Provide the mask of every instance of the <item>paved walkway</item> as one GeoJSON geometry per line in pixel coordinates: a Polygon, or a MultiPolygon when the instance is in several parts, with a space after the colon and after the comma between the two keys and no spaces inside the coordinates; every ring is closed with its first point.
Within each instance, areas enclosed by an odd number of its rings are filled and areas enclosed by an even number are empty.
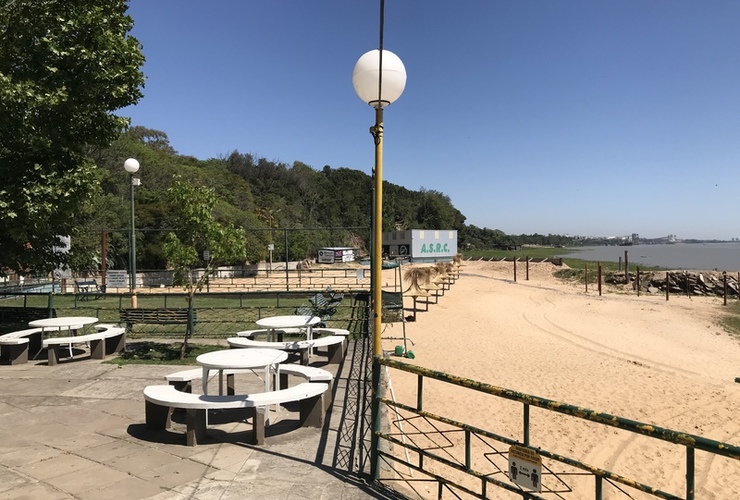
{"type": "MultiPolygon", "coordinates": [[[[193,447],[185,446],[184,423],[175,424],[171,432],[150,431],[145,428],[143,390],[146,385],[164,383],[164,376],[183,367],[155,365],[127,365],[122,367],[87,359],[48,367],[45,362],[31,362],[25,365],[0,367],[0,499],[107,499],[205,500],[216,499],[346,499],[389,498],[388,494],[372,489],[345,470],[353,468],[336,466],[348,457],[357,460],[357,450],[341,451],[336,441],[343,432],[340,424],[347,374],[338,376],[334,406],[323,429],[297,427],[294,413],[283,408],[270,416],[274,423],[267,429],[267,445],[260,447],[245,444],[251,430],[247,423],[219,423],[217,416],[209,422],[210,442],[193,447]]],[[[259,379],[250,375],[255,380],[243,382],[261,387],[259,379]]]]}

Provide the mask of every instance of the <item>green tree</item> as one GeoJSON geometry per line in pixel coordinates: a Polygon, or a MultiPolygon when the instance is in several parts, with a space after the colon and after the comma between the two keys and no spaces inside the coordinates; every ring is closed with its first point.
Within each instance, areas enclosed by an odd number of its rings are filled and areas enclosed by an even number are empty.
{"type": "MultiPolygon", "coordinates": [[[[173,211],[172,224],[175,230],[167,234],[163,249],[168,265],[175,270],[175,284],[182,285],[187,294],[188,308],[192,317],[194,295],[203,288],[212,270],[218,265],[244,263],[246,251],[246,237],[243,229],[217,220],[214,214],[217,198],[214,190],[204,186],[196,186],[178,179],[169,188],[168,195],[173,211]],[[210,258],[204,259],[204,252],[208,252],[210,258]],[[197,269],[203,269],[203,273],[198,273],[197,269]]],[[[181,349],[181,360],[185,355],[193,322],[191,319],[188,324],[181,349]]]]}
{"type": "Polygon", "coordinates": [[[0,269],[47,271],[66,261],[67,257],[54,252],[53,247],[59,244],[58,235],[74,235],[80,224],[79,216],[88,202],[100,192],[95,165],[86,154],[89,146],[107,146],[125,129],[127,120],[112,113],[140,100],[144,79],[140,68],[144,61],[139,42],[128,34],[134,22],[127,14],[127,0],[16,0],[0,5],[0,174],[3,180],[0,190],[0,269]]]}

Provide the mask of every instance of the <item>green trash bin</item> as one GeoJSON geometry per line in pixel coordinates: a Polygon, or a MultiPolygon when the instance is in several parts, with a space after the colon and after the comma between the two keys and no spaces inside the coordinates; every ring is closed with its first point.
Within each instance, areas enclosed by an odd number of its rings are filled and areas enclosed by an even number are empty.
{"type": "Polygon", "coordinates": [[[399,345],[398,344],[395,348],[394,354],[397,356],[403,356],[404,352],[403,346],[399,345]]]}

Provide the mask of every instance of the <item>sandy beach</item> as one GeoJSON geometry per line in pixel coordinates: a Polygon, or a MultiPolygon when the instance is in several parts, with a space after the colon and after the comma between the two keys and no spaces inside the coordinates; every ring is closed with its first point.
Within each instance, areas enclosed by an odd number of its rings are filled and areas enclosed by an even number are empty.
{"type": "MultiPolygon", "coordinates": [[[[522,268],[514,283],[511,263],[467,262],[458,281],[425,312],[418,312],[416,320],[405,325],[415,359],[397,358],[402,361],[518,391],[736,445],[740,444],[740,385],[733,381],[740,373],[740,343],[716,323],[723,312],[722,298],[699,297],[646,295],[608,290],[600,297],[595,287],[586,294],[583,286],[565,284],[552,276],[552,264],[531,264],[529,280],[525,280],[522,268]]],[[[685,448],[541,410],[533,410],[531,444],[626,476],[683,497],[685,493],[685,448]]],[[[425,392],[425,409],[505,435],[521,436],[521,406],[438,382],[425,392]]],[[[696,498],[731,499],[740,495],[740,462],[698,451],[696,455],[696,498]]],[[[416,378],[393,370],[390,380],[397,400],[414,403],[416,395],[416,378]]],[[[552,498],[593,498],[593,479],[570,478],[569,483],[583,489],[552,498]]],[[[402,324],[387,324],[383,337],[402,336],[402,324]]],[[[612,486],[606,486],[603,498],[629,498],[612,486]]],[[[422,496],[437,494],[433,486],[416,486],[422,496]]],[[[384,350],[393,351],[399,340],[384,340],[384,350]]],[[[411,309],[413,300],[407,297],[405,306],[411,309]]],[[[639,493],[629,489],[634,498],[643,498],[639,493]]]]}

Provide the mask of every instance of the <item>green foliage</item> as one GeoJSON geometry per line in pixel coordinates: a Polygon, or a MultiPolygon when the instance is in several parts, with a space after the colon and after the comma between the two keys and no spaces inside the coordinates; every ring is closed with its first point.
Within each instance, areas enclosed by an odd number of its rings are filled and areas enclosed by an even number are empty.
{"type": "Polygon", "coordinates": [[[727,313],[719,319],[719,324],[732,336],[740,339],[740,301],[735,300],[733,301],[728,301],[728,306],[723,310],[727,313]]]}
{"type": "Polygon", "coordinates": [[[235,227],[231,224],[217,220],[213,213],[217,200],[213,189],[202,186],[196,186],[178,179],[169,188],[168,195],[172,211],[170,222],[174,231],[167,234],[163,247],[163,252],[170,267],[174,268],[186,291],[191,295],[202,288],[205,282],[205,275],[195,279],[193,272],[196,268],[206,268],[206,274],[216,266],[227,264],[241,264],[245,258],[246,235],[243,229],[235,227]],[[204,259],[205,252],[209,253],[209,259],[204,259]]]}
{"type": "Polygon", "coordinates": [[[177,344],[142,341],[140,342],[131,342],[127,343],[125,352],[107,362],[113,364],[123,365],[130,364],[171,364],[178,365],[195,364],[195,360],[200,354],[223,349],[223,347],[218,345],[191,344],[187,346],[185,356],[181,358],[181,345],[177,344]]]}
{"type": "MultiPolygon", "coordinates": [[[[172,216],[170,222],[175,231],[167,234],[163,247],[163,252],[170,267],[174,268],[177,281],[187,292],[188,306],[192,311],[193,295],[203,288],[212,269],[220,265],[242,263],[245,257],[246,237],[243,228],[236,228],[230,223],[217,220],[213,213],[217,201],[215,190],[204,186],[196,186],[177,178],[168,191],[172,216]],[[199,275],[193,274],[197,267],[204,268],[204,272],[199,275]],[[205,251],[210,255],[205,258],[205,251]]],[[[187,339],[192,333],[188,325],[181,352],[183,358],[187,348],[187,339]]]]}
{"type": "Polygon", "coordinates": [[[99,181],[92,163],[86,153],[89,145],[108,146],[121,132],[128,122],[112,112],[139,101],[144,80],[140,68],[144,61],[138,41],[127,35],[134,23],[126,13],[126,0],[16,0],[0,6],[0,173],[4,181],[0,193],[0,235],[0,269],[46,271],[66,261],[66,256],[53,250],[59,242],[56,235],[74,235],[86,218],[86,205],[99,194],[99,181]]]}

